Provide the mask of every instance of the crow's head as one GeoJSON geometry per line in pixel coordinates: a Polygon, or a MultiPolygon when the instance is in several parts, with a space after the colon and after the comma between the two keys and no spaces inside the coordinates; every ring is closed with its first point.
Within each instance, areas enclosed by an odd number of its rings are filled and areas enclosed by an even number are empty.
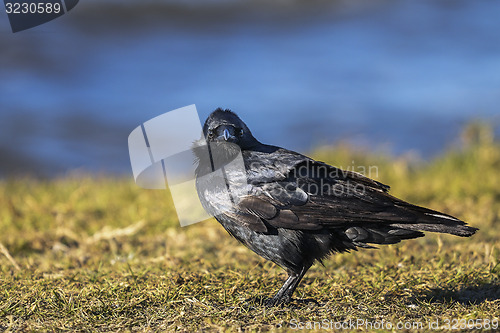
{"type": "Polygon", "coordinates": [[[207,142],[212,143],[230,143],[238,145],[242,149],[249,148],[258,143],[258,142],[253,136],[246,124],[233,112],[227,109],[225,110],[218,108],[209,115],[204,125],[203,130],[207,142]]]}

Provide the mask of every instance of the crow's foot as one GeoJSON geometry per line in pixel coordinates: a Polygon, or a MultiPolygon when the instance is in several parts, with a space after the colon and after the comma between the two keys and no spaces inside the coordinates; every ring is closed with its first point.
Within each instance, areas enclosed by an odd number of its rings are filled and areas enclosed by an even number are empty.
{"type": "Polygon", "coordinates": [[[275,297],[267,299],[264,302],[264,306],[269,307],[274,307],[287,304],[288,303],[291,301],[291,297],[287,296],[284,296],[280,298],[277,298],[275,295],[275,297]]]}

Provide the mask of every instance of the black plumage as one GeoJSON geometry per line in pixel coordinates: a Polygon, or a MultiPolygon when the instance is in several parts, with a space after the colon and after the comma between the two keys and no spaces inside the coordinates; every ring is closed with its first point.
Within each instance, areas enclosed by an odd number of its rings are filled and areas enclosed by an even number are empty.
{"type": "Polygon", "coordinates": [[[211,155],[203,154],[197,145],[193,149],[198,158],[196,186],[199,198],[203,206],[235,238],[259,255],[277,264],[286,270],[289,276],[280,290],[267,304],[274,305],[288,302],[301,279],[315,261],[319,261],[332,253],[374,247],[369,244],[393,244],[405,240],[424,236],[423,231],[447,233],[465,237],[473,235],[477,229],[452,216],[408,203],[390,195],[388,186],[357,173],[342,170],[298,153],[278,147],[260,143],[237,115],[229,110],[216,109],[206,120],[203,130],[211,155]],[[227,166],[241,152],[245,170],[227,166]],[[224,172],[217,174],[212,171],[220,169],[224,172]],[[231,196],[226,195],[229,188],[231,196]]]}

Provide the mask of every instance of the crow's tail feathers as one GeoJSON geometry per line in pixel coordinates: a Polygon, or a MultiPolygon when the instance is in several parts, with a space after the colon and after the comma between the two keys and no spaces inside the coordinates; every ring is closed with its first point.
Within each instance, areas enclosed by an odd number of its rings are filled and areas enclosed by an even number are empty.
{"type": "Polygon", "coordinates": [[[405,203],[404,209],[412,213],[417,216],[416,221],[391,224],[391,226],[408,230],[419,231],[426,231],[450,234],[463,237],[468,237],[473,235],[478,229],[473,227],[468,226],[465,222],[447,214],[407,203],[405,203]]]}
{"type": "Polygon", "coordinates": [[[366,244],[392,244],[400,242],[401,240],[422,237],[425,231],[442,233],[446,233],[463,237],[468,237],[473,235],[478,229],[467,225],[466,223],[452,216],[425,208],[405,203],[404,207],[399,206],[406,211],[406,217],[412,215],[411,219],[406,220],[403,218],[401,222],[377,223],[354,226],[348,228],[344,232],[352,244],[356,246],[369,248],[373,246],[366,244]]]}
{"type": "Polygon", "coordinates": [[[442,233],[446,233],[458,236],[464,237],[468,237],[473,235],[478,229],[467,225],[462,221],[444,214],[430,214],[419,218],[416,223],[411,223],[391,224],[391,226],[408,230],[419,231],[426,231],[442,233]]]}

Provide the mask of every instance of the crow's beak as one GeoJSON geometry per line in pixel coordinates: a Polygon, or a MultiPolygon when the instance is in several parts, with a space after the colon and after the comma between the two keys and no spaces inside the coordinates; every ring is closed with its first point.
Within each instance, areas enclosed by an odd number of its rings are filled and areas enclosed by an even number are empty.
{"type": "Polygon", "coordinates": [[[224,129],[223,133],[223,137],[226,142],[231,136],[228,130],[229,129],[224,129]]]}
{"type": "Polygon", "coordinates": [[[232,134],[232,129],[228,128],[224,128],[217,138],[218,141],[233,142],[235,142],[236,138],[236,136],[232,134]]]}

